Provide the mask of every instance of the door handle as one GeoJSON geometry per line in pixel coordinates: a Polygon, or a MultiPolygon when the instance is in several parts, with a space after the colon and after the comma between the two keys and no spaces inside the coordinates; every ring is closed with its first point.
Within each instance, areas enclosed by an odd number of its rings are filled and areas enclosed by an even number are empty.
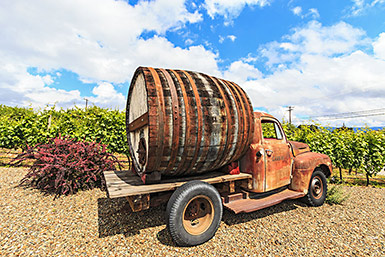
{"type": "Polygon", "coordinates": [[[273,154],[273,150],[267,149],[265,150],[267,155],[270,156],[273,154]]]}

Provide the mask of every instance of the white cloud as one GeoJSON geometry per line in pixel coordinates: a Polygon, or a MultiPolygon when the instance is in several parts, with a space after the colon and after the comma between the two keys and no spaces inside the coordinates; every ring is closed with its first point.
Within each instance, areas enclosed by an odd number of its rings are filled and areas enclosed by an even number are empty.
{"type": "Polygon", "coordinates": [[[343,21],[329,27],[325,27],[320,23],[316,21],[311,21],[304,27],[294,29],[293,33],[284,37],[284,42],[278,42],[274,41],[268,44],[261,49],[262,55],[268,59],[267,64],[272,65],[279,63],[292,62],[304,54],[310,54],[331,56],[336,55],[346,54],[364,45],[368,45],[369,41],[365,36],[365,31],[355,28],[343,21]]]}
{"type": "Polygon", "coordinates": [[[97,96],[95,97],[90,97],[89,100],[91,103],[96,105],[102,107],[117,109],[124,109],[125,107],[126,101],[125,96],[124,96],[116,91],[113,85],[107,82],[101,82],[97,86],[93,88],[92,93],[97,96]]]}
{"type": "Polygon", "coordinates": [[[377,57],[382,59],[385,60],[385,34],[384,32],[380,34],[378,39],[373,44],[373,48],[374,52],[377,57]]]}
{"type": "Polygon", "coordinates": [[[129,72],[134,72],[134,67],[141,66],[167,67],[172,68],[184,69],[204,72],[209,74],[218,75],[218,71],[217,60],[218,56],[217,54],[207,50],[202,45],[195,46],[191,46],[186,49],[176,47],[165,38],[156,36],[148,40],[140,40],[132,56],[136,60],[140,60],[129,72]]]}
{"type": "Polygon", "coordinates": [[[357,16],[362,14],[369,9],[379,5],[381,5],[385,3],[385,0],[352,0],[353,4],[349,11],[351,13],[348,15],[353,16],[357,16]]]}
{"type": "Polygon", "coordinates": [[[191,39],[186,39],[185,42],[186,45],[190,45],[194,43],[195,42],[191,39]]]}
{"type": "Polygon", "coordinates": [[[228,39],[232,41],[233,43],[236,39],[236,36],[234,35],[227,35],[226,37],[222,36],[219,36],[219,43],[222,43],[226,40],[224,39],[228,39]]]}
{"type": "Polygon", "coordinates": [[[262,77],[262,75],[260,71],[256,68],[254,66],[242,61],[234,61],[223,74],[224,78],[235,82],[241,85],[247,82],[248,80],[252,80],[257,79],[262,77]]]}
{"type": "Polygon", "coordinates": [[[294,15],[301,16],[302,11],[302,7],[298,6],[297,6],[293,8],[292,11],[294,15]]]}
{"type": "Polygon", "coordinates": [[[9,56],[30,66],[36,66],[41,69],[48,70],[63,68],[77,73],[80,77],[119,82],[127,80],[127,72],[121,72],[136,65],[132,56],[143,41],[138,39],[142,32],[149,31],[154,31],[161,34],[172,28],[179,27],[188,22],[196,22],[201,20],[201,15],[196,11],[192,13],[188,12],[184,5],[184,1],[178,0],[140,1],[136,6],[132,6],[123,1],[103,0],[88,0],[78,1],[72,0],[49,2],[41,0],[32,2],[28,1],[7,1],[6,8],[1,8],[0,35],[2,39],[0,49],[9,56]],[[28,10],[27,14],[23,10],[28,10]]]}
{"type": "Polygon", "coordinates": [[[61,107],[66,107],[73,106],[81,101],[80,92],[77,90],[66,91],[66,90],[51,88],[45,87],[37,89],[36,87],[33,91],[27,92],[24,95],[30,99],[30,101],[26,101],[24,104],[29,103],[36,107],[43,107],[49,104],[54,104],[61,107]]]}
{"type": "Polygon", "coordinates": [[[302,7],[298,6],[295,7],[290,10],[292,11],[294,15],[301,17],[302,19],[310,17],[312,19],[318,19],[320,16],[318,10],[315,8],[310,8],[306,14],[304,14],[302,7]]]}
{"type": "MultiPolygon", "coordinates": [[[[297,123],[301,121],[298,117],[347,112],[383,108],[385,96],[385,76],[383,72],[385,68],[385,59],[378,59],[383,58],[384,42],[384,34],[380,35],[373,44],[375,55],[358,50],[360,46],[370,47],[370,40],[366,37],[364,32],[345,23],[341,23],[331,26],[323,26],[319,23],[312,22],[307,27],[295,29],[292,34],[286,36],[284,42],[273,42],[267,45],[263,53],[265,57],[270,56],[269,61],[277,67],[272,69],[272,73],[259,79],[250,79],[242,85],[250,96],[254,106],[263,106],[279,118],[285,113],[283,106],[295,106],[294,119],[297,123]]],[[[347,125],[356,125],[363,126],[365,122],[370,125],[385,125],[385,116],[377,116],[372,118],[323,121],[323,124],[340,125],[344,122],[347,125]]]]}
{"type": "MultiPolygon", "coordinates": [[[[3,69],[0,73],[0,89],[6,88],[15,92],[28,83],[20,83],[27,77],[36,82],[29,84],[31,93],[18,96],[13,102],[21,106],[30,102],[39,103],[52,101],[42,93],[40,100],[36,99],[38,92],[54,92],[55,89],[46,87],[53,83],[54,78],[34,76],[27,73],[27,67],[37,67],[38,72],[44,71],[49,72],[64,69],[79,75],[80,80],[89,83],[99,83],[107,81],[113,84],[117,84],[129,81],[134,71],[139,65],[183,68],[204,71],[218,74],[217,55],[201,46],[191,46],[185,49],[176,47],[163,36],[166,31],[183,27],[187,23],[195,23],[201,21],[202,17],[197,10],[188,11],[183,0],[172,0],[140,1],[134,6],[129,5],[126,1],[104,0],[63,0],[53,1],[37,0],[33,2],[25,0],[3,0],[0,9],[0,58],[4,64],[16,67],[18,69],[3,69]],[[139,38],[142,34],[152,31],[157,35],[148,39],[139,38]],[[15,78],[13,84],[9,83],[9,78],[15,78]]],[[[56,94],[63,94],[63,99],[67,99],[68,92],[56,90],[56,94]]],[[[71,101],[79,100],[76,94],[71,91],[71,101]]]]}
{"type": "Polygon", "coordinates": [[[235,41],[236,37],[235,35],[228,35],[227,38],[229,38],[233,43],[235,41]]]}
{"type": "Polygon", "coordinates": [[[42,77],[42,79],[45,85],[49,85],[53,83],[54,81],[50,75],[46,75],[42,77]]]}
{"type": "Polygon", "coordinates": [[[293,35],[289,36],[289,40],[298,45],[298,51],[310,54],[320,54],[324,55],[343,54],[352,51],[358,46],[367,43],[364,39],[365,33],[363,30],[355,28],[348,24],[343,22],[340,22],[335,25],[328,27],[323,27],[320,22],[312,21],[307,27],[296,29],[293,35]]]}
{"type": "Polygon", "coordinates": [[[230,0],[206,0],[203,6],[206,9],[209,16],[214,19],[215,16],[218,15],[223,16],[227,19],[231,19],[235,18],[240,14],[242,10],[246,5],[251,6],[256,6],[263,7],[270,4],[271,0],[236,0],[238,1],[230,0]]]}
{"type": "Polygon", "coordinates": [[[51,76],[30,75],[27,71],[27,67],[20,64],[15,64],[5,63],[3,59],[0,62],[0,87],[1,91],[0,98],[0,104],[24,106],[31,105],[35,107],[43,107],[50,104],[60,103],[57,105],[64,107],[71,106],[80,100],[80,92],[76,90],[67,91],[48,87],[46,87],[54,82],[51,76]]]}
{"type": "Polygon", "coordinates": [[[320,15],[317,9],[315,8],[310,8],[308,13],[307,16],[309,16],[313,18],[314,19],[316,19],[320,17],[320,15]]]}

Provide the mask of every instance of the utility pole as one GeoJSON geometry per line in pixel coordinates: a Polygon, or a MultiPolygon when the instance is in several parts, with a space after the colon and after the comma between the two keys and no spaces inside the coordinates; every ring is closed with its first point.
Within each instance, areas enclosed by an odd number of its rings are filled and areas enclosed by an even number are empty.
{"type": "Polygon", "coordinates": [[[294,108],[293,106],[288,106],[289,118],[289,124],[291,124],[291,113],[294,108]]]}
{"type": "Polygon", "coordinates": [[[85,109],[87,109],[88,103],[88,99],[86,98],[83,99],[87,102],[86,103],[85,109]]]}

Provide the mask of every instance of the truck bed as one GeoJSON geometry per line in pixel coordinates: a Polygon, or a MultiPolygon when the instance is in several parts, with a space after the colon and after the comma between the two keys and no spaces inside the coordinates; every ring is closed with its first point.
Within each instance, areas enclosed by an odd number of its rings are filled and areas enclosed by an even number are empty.
{"type": "Polygon", "coordinates": [[[152,184],[145,184],[141,181],[140,177],[129,170],[105,171],[104,174],[106,182],[107,190],[107,194],[109,198],[114,198],[139,195],[174,190],[189,181],[198,180],[213,184],[226,182],[245,179],[251,179],[253,175],[245,173],[241,173],[236,175],[225,174],[220,172],[212,172],[197,176],[178,178],[169,179],[160,181],[160,183],[152,184]]]}

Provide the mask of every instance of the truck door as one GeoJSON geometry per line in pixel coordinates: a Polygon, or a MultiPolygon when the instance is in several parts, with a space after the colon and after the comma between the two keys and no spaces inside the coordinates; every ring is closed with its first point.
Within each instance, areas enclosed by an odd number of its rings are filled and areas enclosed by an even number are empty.
{"type": "Polygon", "coordinates": [[[292,158],[290,152],[290,147],[279,123],[272,119],[262,119],[261,123],[262,127],[262,132],[263,136],[262,143],[265,154],[264,153],[265,169],[265,191],[273,190],[274,189],[290,184],[292,158]]]}

